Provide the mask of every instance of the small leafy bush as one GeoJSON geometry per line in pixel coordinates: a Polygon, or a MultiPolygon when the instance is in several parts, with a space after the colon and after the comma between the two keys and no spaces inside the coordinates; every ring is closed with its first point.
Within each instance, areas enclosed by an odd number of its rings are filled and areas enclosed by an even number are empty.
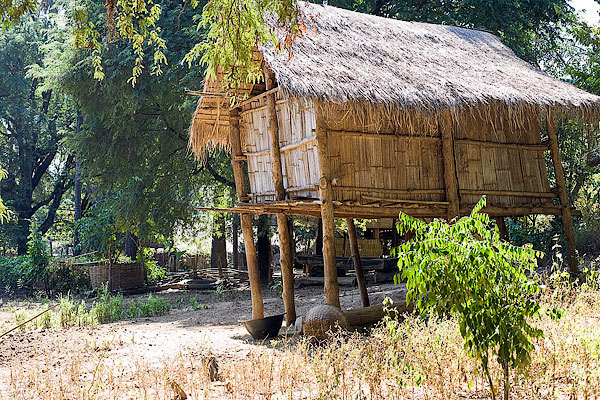
{"type": "Polygon", "coordinates": [[[104,285],[98,292],[96,299],[92,305],[91,312],[95,320],[99,323],[105,323],[117,321],[122,319],[124,314],[123,296],[121,294],[113,295],[109,292],[107,285],[104,285]]]}
{"type": "Polygon", "coordinates": [[[152,296],[150,293],[146,301],[141,300],[137,303],[134,299],[127,309],[125,314],[129,318],[147,317],[152,316],[163,315],[167,314],[171,310],[171,306],[168,300],[163,298],[152,296]]]}
{"type": "Polygon", "coordinates": [[[0,257],[0,282],[2,285],[2,290],[10,294],[14,293],[18,289],[20,289],[29,284],[31,280],[30,277],[34,268],[28,255],[16,256],[0,257]]]}
{"type": "Polygon", "coordinates": [[[200,303],[198,297],[197,293],[196,295],[195,295],[189,299],[191,310],[196,311],[198,311],[203,310],[209,308],[205,305],[200,303]]]}
{"type": "Polygon", "coordinates": [[[146,260],[145,265],[147,274],[148,284],[155,284],[165,279],[166,277],[166,269],[160,266],[153,260],[146,260]]]}
{"type": "Polygon", "coordinates": [[[509,392],[509,368],[521,368],[530,362],[530,353],[534,347],[531,339],[543,336],[543,332],[531,324],[540,311],[538,296],[540,288],[536,280],[531,276],[536,265],[536,258],[542,255],[529,246],[517,247],[500,239],[498,229],[493,227],[488,216],[479,212],[486,205],[483,197],[469,216],[448,223],[442,220],[436,220],[429,224],[405,215],[401,215],[398,229],[401,234],[412,232],[415,238],[399,247],[399,266],[402,278],[407,280],[407,301],[413,302],[422,314],[433,313],[443,316],[449,313],[457,317],[460,331],[465,346],[479,361],[487,376],[495,399],[495,391],[488,367],[489,361],[495,356],[504,373],[505,399],[509,392]]]}

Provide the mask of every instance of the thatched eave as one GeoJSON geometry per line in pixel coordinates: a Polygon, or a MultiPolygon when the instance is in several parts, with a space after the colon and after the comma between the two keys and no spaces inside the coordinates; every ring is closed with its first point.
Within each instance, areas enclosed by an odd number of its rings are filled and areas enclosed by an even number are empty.
{"type": "MultiPolygon", "coordinates": [[[[284,96],[302,102],[350,104],[354,110],[373,108],[383,110],[392,117],[397,114],[416,113],[433,115],[449,109],[456,115],[466,110],[481,113],[482,107],[490,112],[502,107],[517,119],[523,114],[544,116],[548,108],[558,113],[575,114],[588,121],[600,119],[600,98],[550,76],[519,58],[494,35],[480,31],[450,26],[401,21],[363,14],[338,8],[307,3],[306,7],[301,7],[309,22],[307,33],[293,42],[291,59],[287,53],[276,52],[271,45],[260,49],[265,62],[272,70],[284,96]]],[[[201,97],[191,128],[190,145],[197,155],[212,147],[228,148],[228,116],[229,100],[201,97]]],[[[204,92],[220,92],[220,81],[205,82],[204,92]]],[[[253,89],[243,88],[248,94],[253,89]]]]}

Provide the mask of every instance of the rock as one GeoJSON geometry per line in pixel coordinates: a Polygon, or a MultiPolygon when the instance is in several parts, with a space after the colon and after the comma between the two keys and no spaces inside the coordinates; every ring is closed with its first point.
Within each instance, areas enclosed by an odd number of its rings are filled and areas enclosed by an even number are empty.
{"type": "Polygon", "coordinates": [[[305,336],[312,337],[318,340],[323,340],[329,338],[330,334],[340,329],[345,330],[349,327],[345,317],[341,310],[335,307],[328,305],[319,305],[310,309],[304,318],[302,324],[302,331],[305,336]]]}

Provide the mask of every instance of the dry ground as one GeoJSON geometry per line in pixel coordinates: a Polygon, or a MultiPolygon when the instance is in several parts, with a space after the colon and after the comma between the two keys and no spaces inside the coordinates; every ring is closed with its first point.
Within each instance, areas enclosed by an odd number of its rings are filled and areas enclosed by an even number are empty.
{"type": "MultiPolygon", "coordinates": [[[[77,381],[80,390],[76,398],[147,398],[170,398],[173,392],[167,388],[165,397],[158,394],[130,395],[127,390],[114,392],[104,386],[98,396],[92,395],[95,389],[94,374],[100,368],[117,368],[121,377],[116,379],[131,379],[131,382],[117,382],[120,386],[138,388],[149,382],[135,383],[135,375],[140,373],[139,369],[142,364],[147,368],[171,369],[170,364],[175,359],[181,360],[186,358],[200,360],[211,355],[216,357],[220,365],[247,358],[250,353],[258,349],[266,354],[274,353],[270,342],[255,342],[239,322],[251,318],[251,308],[249,290],[230,290],[220,297],[209,291],[166,291],[157,295],[168,299],[174,308],[169,314],[162,316],[132,319],[90,327],[57,328],[17,331],[0,340],[0,398],[34,398],[46,392],[49,398],[54,398],[52,384],[59,388],[73,385],[77,381]],[[207,308],[194,311],[189,300],[195,296],[198,303],[207,308]],[[75,380],[73,374],[79,374],[75,380]]],[[[5,301],[0,309],[0,326],[13,327],[15,310],[23,310],[32,316],[40,307],[40,303],[35,301],[9,301],[5,301]]],[[[299,315],[303,314],[314,305],[323,303],[322,288],[314,287],[297,288],[296,304],[299,315]]],[[[263,288],[265,316],[283,312],[283,303],[280,296],[263,288]]],[[[356,288],[341,288],[341,302],[346,309],[360,306],[360,298],[356,288]]],[[[380,301],[387,296],[398,297],[398,288],[391,285],[379,285],[371,288],[372,301],[380,301]]],[[[126,302],[146,296],[127,296],[126,302]]],[[[291,331],[288,338],[282,337],[283,341],[293,339],[291,331]]],[[[71,399],[74,392],[65,396],[71,399]]]]}
{"type": "MultiPolygon", "coordinates": [[[[159,294],[169,298],[176,308],[165,316],[122,321],[91,328],[52,329],[20,332],[0,341],[0,399],[176,399],[173,384],[181,387],[190,399],[301,399],[422,399],[490,398],[490,391],[478,365],[464,352],[455,321],[432,321],[427,325],[417,318],[410,318],[402,323],[391,322],[368,337],[358,334],[340,337],[326,345],[315,346],[296,336],[282,337],[264,342],[253,341],[238,321],[250,318],[249,292],[237,291],[220,300],[208,292],[169,292],[159,294]],[[206,362],[212,355],[217,359],[220,372],[219,380],[211,383],[206,362]],[[206,309],[191,312],[189,298],[196,296],[206,309]]],[[[545,293],[544,304],[561,304],[567,312],[558,323],[543,317],[538,323],[546,331],[546,338],[537,342],[531,365],[522,375],[513,375],[514,395],[510,398],[561,399],[600,399],[600,292],[592,289],[574,290],[564,288],[559,291],[545,293]]],[[[301,315],[313,305],[321,303],[323,297],[321,288],[304,288],[297,291],[297,308],[301,315]]],[[[267,315],[281,312],[283,305],[280,296],[265,291],[265,307],[267,315]]],[[[347,308],[360,306],[357,289],[342,289],[342,305],[347,308]]],[[[0,307],[0,320],[11,320],[14,307],[34,307],[29,303],[12,303],[0,307]]],[[[396,290],[391,284],[369,288],[374,302],[396,290]]],[[[499,383],[500,371],[495,367],[492,373],[499,383]]]]}

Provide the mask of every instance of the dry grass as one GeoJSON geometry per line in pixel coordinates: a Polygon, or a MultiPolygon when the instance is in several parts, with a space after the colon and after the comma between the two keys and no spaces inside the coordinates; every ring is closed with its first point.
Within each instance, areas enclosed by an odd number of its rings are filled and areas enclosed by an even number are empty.
{"type": "MultiPolygon", "coordinates": [[[[12,371],[5,399],[107,399],[124,398],[147,399],[173,399],[174,393],[169,382],[176,382],[193,399],[211,398],[254,399],[394,399],[416,398],[423,399],[490,398],[488,385],[477,363],[464,351],[455,320],[430,320],[428,324],[418,318],[410,317],[403,322],[389,321],[368,336],[356,333],[337,337],[325,345],[315,345],[298,338],[271,342],[269,346],[257,346],[245,356],[217,357],[220,369],[220,382],[210,382],[206,361],[211,349],[196,349],[192,352],[179,354],[157,363],[140,355],[115,360],[106,356],[110,350],[119,347],[118,341],[97,345],[91,355],[73,355],[68,363],[57,368],[52,368],[52,360],[47,360],[47,368],[28,372],[12,371]]],[[[587,287],[575,290],[566,285],[542,295],[544,306],[549,308],[560,305],[566,312],[558,322],[544,316],[539,323],[547,335],[537,342],[531,365],[520,374],[512,373],[513,398],[534,399],[600,399],[600,289],[587,287]]],[[[492,376],[500,383],[501,371],[494,365],[492,376]]]]}

